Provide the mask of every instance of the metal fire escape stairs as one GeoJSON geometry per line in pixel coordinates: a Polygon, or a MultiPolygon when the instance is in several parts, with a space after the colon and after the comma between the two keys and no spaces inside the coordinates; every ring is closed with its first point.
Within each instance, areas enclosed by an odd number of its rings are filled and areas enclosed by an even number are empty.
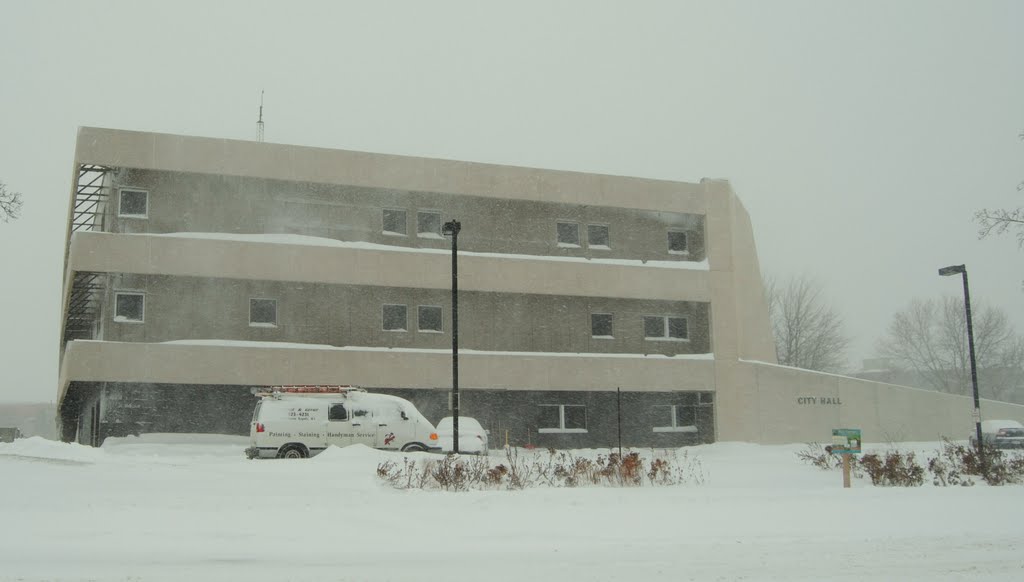
{"type": "MultiPolygon", "coordinates": [[[[75,271],[66,309],[62,348],[70,341],[80,339],[92,339],[96,338],[98,323],[101,316],[101,302],[105,289],[105,274],[75,271]]],[[[79,231],[104,230],[104,218],[110,194],[108,175],[113,169],[104,166],[89,164],[84,164],[79,167],[74,201],[70,219],[68,244],[70,245],[70,236],[79,231]]]]}

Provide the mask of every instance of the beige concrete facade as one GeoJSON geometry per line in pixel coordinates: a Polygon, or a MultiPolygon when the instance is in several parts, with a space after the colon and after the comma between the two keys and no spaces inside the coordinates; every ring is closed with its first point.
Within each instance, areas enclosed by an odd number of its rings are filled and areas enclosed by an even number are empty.
{"type": "MultiPolygon", "coordinates": [[[[861,428],[866,442],[933,441],[943,438],[966,439],[974,428],[972,400],[966,397],[803,370],[770,364],[743,361],[738,364],[745,383],[750,386],[749,395],[757,402],[756,411],[748,410],[743,440],[766,443],[785,443],[827,439],[833,428],[861,428]]],[[[1024,406],[1009,403],[983,400],[981,406],[983,419],[1024,419],[1024,406]]]]}
{"type": "MultiPolygon", "coordinates": [[[[714,439],[759,442],[827,440],[830,428],[862,426],[866,434],[916,438],[965,433],[966,399],[773,366],[775,357],[750,216],[725,180],[687,183],[216,139],[85,128],[79,132],[74,168],[101,167],[105,195],[87,228],[69,229],[63,309],[67,319],[82,302],[83,274],[103,283],[88,299],[99,307],[89,334],[62,344],[59,400],[71,418],[78,387],[111,384],[226,386],[342,383],[393,389],[443,389],[450,386],[450,242],[434,232],[421,232],[420,214],[463,220],[459,254],[461,385],[483,392],[522,391],[575,394],[621,390],[633,394],[714,394],[714,439]],[[381,306],[440,306],[446,322],[439,332],[420,333],[413,318],[404,331],[381,330],[381,306]],[[652,339],[643,325],[650,316],[686,319],[687,338],[652,339]],[[120,291],[145,296],[145,321],[123,321],[113,316],[115,297],[120,291]],[[274,325],[252,326],[247,314],[252,297],[276,300],[274,325]],[[145,192],[144,214],[119,212],[123,191],[145,192]],[[591,318],[594,313],[612,316],[613,337],[592,337],[591,318]],[[577,225],[579,244],[562,244],[558,223],[577,225]],[[686,252],[671,249],[672,233],[685,233],[686,252]],[[402,217],[397,232],[388,231],[389,212],[402,217]],[[592,244],[590,228],[608,237],[608,244],[592,244]],[[833,398],[837,404],[807,405],[808,398],[833,398]]],[[[73,188],[69,224],[78,224],[82,187],[73,188]]],[[[96,420],[102,411],[99,405],[81,417],[96,420]]]]}

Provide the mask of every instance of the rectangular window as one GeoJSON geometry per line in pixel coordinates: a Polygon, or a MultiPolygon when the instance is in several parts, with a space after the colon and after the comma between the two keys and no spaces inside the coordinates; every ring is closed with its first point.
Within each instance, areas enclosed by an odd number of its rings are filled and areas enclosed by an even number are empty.
{"type": "Polygon", "coordinates": [[[613,318],[612,314],[594,313],[591,316],[592,337],[597,338],[613,338],[613,318]]]}
{"type": "Polygon", "coordinates": [[[443,331],[442,320],[442,308],[439,306],[424,306],[422,305],[418,307],[418,330],[421,332],[432,332],[439,333],[443,331]]]}
{"type": "Polygon", "coordinates": [[[148,192],[144,190],[122,188],[120,191],[118,213],[119,217],[140,218],[148,218],[148,192]]]}
{"type": "Polygon", "coordinates": [[[697,428],[695,423],[696,415],[693,406],[675,405],[659,405],[652,407],[652,423],[653,432],[697,432],[697,428]]]}
{"type": "Polygon", "coordinates": [[[277,299],[254,298],[250,298],[249,321],[249,327],[277,327],[277,299]]]}
{"type": "Polygon", "coordinates": [[[539,405],[538,432],[543,433],[583,433],[587,432],[586,406],[581,405],[539,405]]]}
{"type": "Polygon", "coordinates": [[[384,234],[407,236],[407,224],[406,211],[403,209],[383,209],[382,216],[382,230],[384,234]]]}
{"type": "Polygon", "coordinates": [[[579,224],[574,222],[569,222],[557,221],[557,242],[559,247],[580,247],[580,239],[579,224]]]}
{"type": "Polygon", "coordinates": [[[668,231],[668,249],[671,254],[688,254],[687,237],[687,233],[684,231],[668,231]]]}
{"type": "Polygon", "coordinates": [[[407,331],[407,305],[389,304],[383,306],[382,313],[382,329],[386,331],[399,331],[403,332],[407,331]]]}
{"type": "Polygon", "coordinates": [[[348,419],[348,414],[344,404],[336,403],[329,406],[328,420],[333,421],[344,421],[348,419]]]}
{"type": "Polygon", "coordinates": [[[609,249],[609,227],[606,225],[596,225],[592,224],[587,226],[588,240],[588,246],[592,249],[609,249]]]}
{"type": "Polygon", "coordinates": [[[145,294],[136,292],[117,292],[115,295],[115,309],[114,322],[125,322],[140,323],[144,322],[145,300],[145,294]]]}
{"type": "Polygon", "coordinates": [[[688,326],[686,317],[660,316],[643,316],[644,336],[647,339],[661,339],[683,341],[688,339],[688,326]]]}
{"type": "Polygon", "coordinates": [[[442,238],[441,227],[441,216],[440,212],[426,211],[419,211],[417,214],[417,234],[419,237],[432,238],[442,238]]]}

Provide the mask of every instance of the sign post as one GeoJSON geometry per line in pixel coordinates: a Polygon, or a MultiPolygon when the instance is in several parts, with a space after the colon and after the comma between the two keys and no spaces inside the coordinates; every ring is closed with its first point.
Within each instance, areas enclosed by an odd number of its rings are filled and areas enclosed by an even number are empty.
{"type": "Polygon", "coordinates": [[[851,463],[852,455],[861,453],[861,446],[862,440],[861,433],[861,429],[832,429],[832,444],[828,451],[834,454],[842,454],[843,484],[844,488],[850,488],[851,484],[851,463]]]}

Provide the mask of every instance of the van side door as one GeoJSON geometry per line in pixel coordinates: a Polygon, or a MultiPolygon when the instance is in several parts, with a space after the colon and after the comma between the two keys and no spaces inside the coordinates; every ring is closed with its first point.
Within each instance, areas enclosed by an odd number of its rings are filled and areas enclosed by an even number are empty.
{"type": "Polygon", "coordinates": [[[341,402],[330,402],[327,407],[327,418],[325,422],[326,444],[341,447],[347,446],[354,443],[354,436],[350,413],[345,403],[341,402]]]}
{"type": "Polygon", "coordinates": [[[363,444],[370,447],[376,447],[378,429],[373,409],[364,405],[354,405],[352,412],[352,426],[354,434],[354,443],[363,444]]]}
{"type": "Polygon", "coordinates": [[[386,403],[377,410],[375,416],[377,429],[376,448],[394,450],[398,449],[415,438],[414,424],[397,405],[386,403]]]}

